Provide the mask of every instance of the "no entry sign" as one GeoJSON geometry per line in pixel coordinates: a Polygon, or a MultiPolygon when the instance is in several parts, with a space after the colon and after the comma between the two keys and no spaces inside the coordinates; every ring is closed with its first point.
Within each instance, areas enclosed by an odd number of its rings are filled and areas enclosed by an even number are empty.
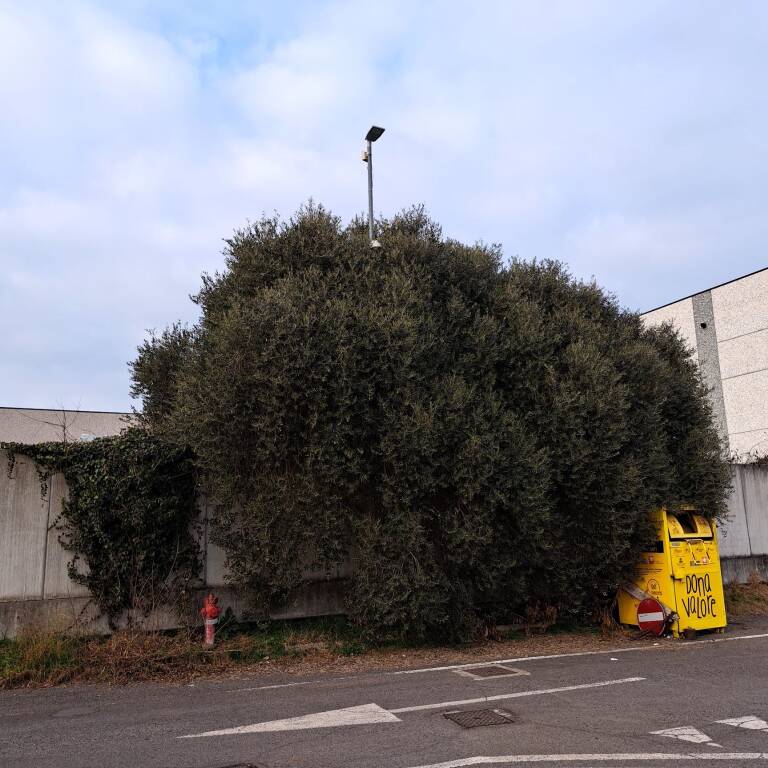
{"type": "Polygon", "coordinates": [[[645,598],[639,604],[637,610],[638,625],[641,630],[660,636],[663,632],[666,624],[665,614],[661,604],[657,600],[650,598],[645,598]]]}

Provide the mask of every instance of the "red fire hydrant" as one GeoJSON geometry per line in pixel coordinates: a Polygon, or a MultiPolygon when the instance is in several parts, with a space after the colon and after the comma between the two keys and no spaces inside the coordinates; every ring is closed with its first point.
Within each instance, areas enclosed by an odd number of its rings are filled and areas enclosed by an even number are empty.
{"type": "Polygon", "coordinates": [[[204,620],[205,628],[205,635],[204,644],[210,646],[214,646],[215,630],[215,626],[218,621],[220,610],[218,606],[218,598],[213,595],[213,593],[209,593],[204,600],[203,606],[199,613],[204,620]]]}

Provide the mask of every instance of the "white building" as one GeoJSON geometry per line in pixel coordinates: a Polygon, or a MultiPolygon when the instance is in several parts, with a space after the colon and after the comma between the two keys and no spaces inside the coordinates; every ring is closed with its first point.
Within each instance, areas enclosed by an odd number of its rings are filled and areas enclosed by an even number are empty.
{"type": "Polygon", "coordinates": [[[737,457],[768,455],[768,267],[645,313],[641,316],[651,325],[671,321],[691,347],[709,387],[715,416],[722,436],[727,440],[730,451],[737,457]]]}
{"type": "Polygon", "coordinates": [[[127,413],[94,411],[41,409],[0,407],[0,442],[14,442],[30,444],[59,441],[74,442],[119,434],[127,426],[133,415],[127,413]]]}

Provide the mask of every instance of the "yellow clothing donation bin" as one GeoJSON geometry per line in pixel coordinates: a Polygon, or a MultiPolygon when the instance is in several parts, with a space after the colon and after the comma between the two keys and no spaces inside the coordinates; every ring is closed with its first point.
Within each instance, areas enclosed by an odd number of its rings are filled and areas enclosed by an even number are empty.
{"type": "Polygon", "coordinates": [[[657,530],[657,539],[654,551],[644,552],[636,568],[633,580],[622,585],[618,595],[619,619],[622,624],[640,626],[660,634],[665,629],[671,630],[674,636],[699,630],[718,630],[727,626],[716,526],[697,513],[694,508],[685,508],[673,514],[662,508],[653,515],[657,530]],[[661,618],[657,624],[646,622],[661,618]]]}

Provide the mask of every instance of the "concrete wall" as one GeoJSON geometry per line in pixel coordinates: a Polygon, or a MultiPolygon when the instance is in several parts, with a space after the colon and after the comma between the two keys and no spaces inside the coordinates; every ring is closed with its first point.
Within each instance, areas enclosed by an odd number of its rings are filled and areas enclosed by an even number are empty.
{"type": "Polygon", "coordinates": [[[0,407],[0,442],[16,442],[30,444],[53,441],[76,441],[86,437],[104,437],[118,434],[127,426],[131,419],[131,414],[115,412],[105,412],[70,410],[35,409],[0,407]]]}
{"type": "Polygon", "coordinates": [[[749,454],[768,455],[768,268],[644,314],[646,323],[655,324],[671,321],[689,344],[710,388],[714,414],[722,435],[727,439],[730,450],[738,457],[749,454]]]}
{"type": "Polygon", "coordinates": [[[714,310],[724,397],[731,450],[741,453],[757,451],[768,454],[768,269],[758,273],[711,290],[714,310]]]}
{"type": "MultiPolygon", "coordinates": [[[[41,486],[35,463],[22,456],[17,457],[12,475],[8,476],[6,452],[0,450],[0,637],[13,636],[25,626],[36,626],[59,630],[69,629],[76,625],[88,634],[108,632],[108,625],[91,601],[88,590],[70,579],[66,567],[72,556],[62,548],[53,525],[60,513],[67,491],[63,475],[56,475],[49,480],[47,494],[41,498],[41,486]]],[[[348,564],[329,573],[307,566],[304,584],[272,609],[273,618],[294,618],[338,614],[344,610],[344,589],[351,569],[348,564]]],[[[201,504],[202,528],[203,578],[192,599],[199,601],[210,587],[220,596],[222,608],[232,607],[239,616],[243,611],[243,604],[226,584],[225,556],[222,550],[210,541],[209,533],[213,509],[203,498],[201,504]]],[[[142,622],[147,628],[166,629],[177,625],[177,618],[167,610],[158,610],[142,622]]]]}
{"type": "MultiPolygon", "coordinates": [[[[41,499],[41,489],[35,464],[25,459],[19,459],[10,478],[4,473],[0,482],[0,594],[4,598],[41,598],[45,596],[44,584],[50,496],[41,499]]],[[[5,469],[5,461],[0,461],[1,469],[5,469]]]]}
{"type": "MultiPolygon", "coordinates": [[[[62,549],[52,525],[60,512],[68,489],[61,475],[53,477],[43,498],[35,464],[23,457],[18,457],[12,476],[8,476],[6,454],[0,451],[0,636],[12,636],[25,626],[33,625],[65,630],[77,624],[85,631],[96,633],[108,631],[106,623],[91,602],[87,590],[71,581],[66,571],[70,555],[62,549]]],[[[768,466],[738,465],[734,467],[734,479],[727,522],[720,530],[720,544],[725,581],[745,581],[754,573],[768,580],[768,466]]],[[[273,618],[296,618],[342,613],[344,608],[344,589],[353,568],[350,562],[330,573],[307,566],[303,585],[272,610],[273,618]]],[[[204,553],[203,579],[196,594],[198,600],[208,588],[215,588],[224,608],[230,606],[240,616],[244,606],[227,586],[224,553],[209,540],[212,508],[203,498],[201,502],[202,530],[201,546],[204,553]]],[[[176,626],[177,620],[171,612],[160,610],[144,621],[146,627],[162,629],[176,626]]]]}
{"type": "Polygon", "coordinates": [[[666,322],[670,322],[677,328],[688,345],[693,351],[696,360],[698,361],[696,335],[696,325],[694,320],[692,299],[690,297],[641,315],[648,325],[660,325],[666,322]]]}
{"type": "Polygon", "coordinates": [[[747,581],[753,576],[768,581],[768,465],[734,465],[733,470],[733,485],[728,504],[728,519],[719,532],[719,545],[723,569],[723,578],[726,583],[747,581]]]}

